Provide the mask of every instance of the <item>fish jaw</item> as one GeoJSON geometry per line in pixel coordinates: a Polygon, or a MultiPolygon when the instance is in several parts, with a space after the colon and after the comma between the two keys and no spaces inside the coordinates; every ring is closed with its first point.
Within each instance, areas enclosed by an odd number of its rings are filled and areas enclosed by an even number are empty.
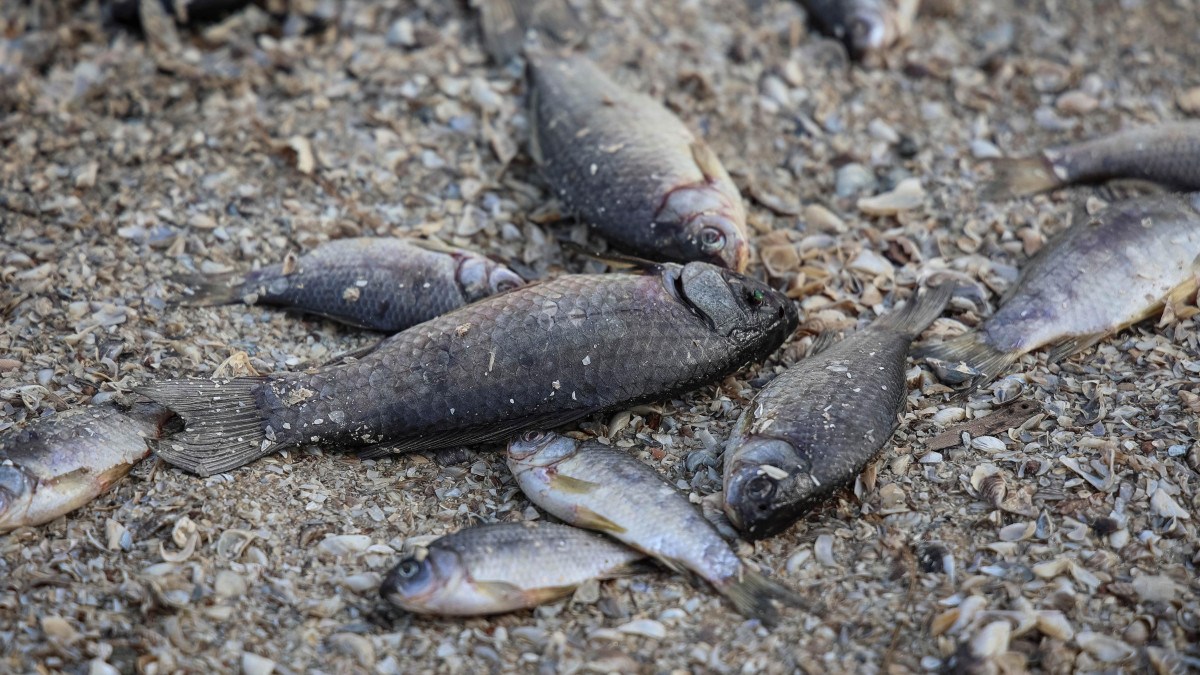
{"type": "Polygon", "coordinates": [[[469,254],[454,254],[459,259],[455,278],[467,302],[473,302],[492,295],[524,285],[524,280],[506,267],[479,255],[469,254]]]}
{"type": "Polygon", "coordinates": [[[18,467],[11,465],[0,465],[0,532],[6,532],[19,527],[30,524],[28,516],[37,488],[37,480],[18,467]]]}
{"type": "Polygon", "coordinates": [[[575,454],[578,450],[580,444],[573,439],[553,432],[527,431],[521,437],[510,442],[508,449],[508,463],[514,473],[527,468],[552,466],[575,454]]]}
{"type": "Polygon", "coordinates": [[[0,466],[0,533],[23,526],[35,526],[45,524],[84,506],[106,491],[118,480],[129,472],[137,461],[121,464],[99,473],[92,473],[83,468],[49,480],[42,480],[15,466],[0,466]],[[10,486],[23,485],[18,491],[10,490],[10,486]]]}
{"type": "Polygon", "coordinates": [[[666,257],[682,261],[705,261],[739,272],[744,271],[749,261],[750,243],[745,227],[745,212],[739,200],[733,198],[717,183],[705,181],[680,187],[669,192],[654,220],[654,227],[669,232],[678,232],[677,239],[661,242],[660,253],[666,257]]]}
{"type": "Polygon", "coordinates": [[[759,436],[753,436],[726,451],[735,453],[726,471],[724,494],[724,510],[731,523],[751,539],[759,539],[776,534],[790,527],[801,510],[815,499],[822,487],[812,476],[810,463],[802,452],[789,442],[781,439],[759,436]]]}

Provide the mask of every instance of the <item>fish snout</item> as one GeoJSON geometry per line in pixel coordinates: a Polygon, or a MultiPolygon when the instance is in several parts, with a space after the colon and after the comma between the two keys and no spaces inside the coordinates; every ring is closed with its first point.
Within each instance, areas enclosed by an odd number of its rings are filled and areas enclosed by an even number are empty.
{"type": "Polygon", "coordinates": [[[0,533],[20,526],[24,524],[21,520],[31,504],[36,483],[34,479],[18,467],[11,465],[0,465],[0,533]]]}
{"type": "Polygon", "coordinates": [[[780,439],[752,438],[739,452],[760,457],[734,467],[725,486],[724,497],[724,511],[732,524],[750,539],[764,538],[783,531],[793,523],[796,515],[814,486],[805,462],[791,444],[780,439]]]}
{"type": "Polygon", "coordinates": [[[557,463],[574,454],[579,444],[573,439],[556,433],[530,429],[509,443],[508,450],[509,467],[516,470],[518,464],[529,466],[549,466],[557,463]]]}

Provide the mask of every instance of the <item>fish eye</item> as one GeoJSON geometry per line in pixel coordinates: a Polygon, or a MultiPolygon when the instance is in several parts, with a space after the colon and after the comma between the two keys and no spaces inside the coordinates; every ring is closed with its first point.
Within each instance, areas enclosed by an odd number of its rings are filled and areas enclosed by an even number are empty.
{"type": "Polygon", "coordinates": [[[410,558],[403,561],[397,566],[397,573],[403,578],[410,579],[416,576],[420,571],[420,564],[415,560],[410,558]]]}
{"type": "Polygon", "coordinates": [[[759,306],[763,304],[766,296],[764,292],[760,289],[756,289],[747,294],[747,299],[750,304],[754,306],[759,306]]]}
{"type": "Polygon", "coordinates": [[[702,250],[706,253],[713,253],[721,250],[725,247],[726,241],[725,235],[722,231],[715,227],[708,226],[701,230],[699,238],[702,250]]]}
{"type": "Polygon", "coordinates": [[[513,289],[522,285],[523,281],[514,273],[503,269],[493,272],[491,277],[492,289],[494,293],[499,293],[513,289]]]}
{"type": "Polygon", "coordinates": [[[523,442],[530,443],[535,443],[540,441],[546,436],[545,432],[533,430],[527,431],[521,436],[523,442]]]}
{"type": "MultiPolygon", "coordinates": [[[[765,475],[758,475],[746,484],[746,492],[748,496],[757,501],[762,502],[771,498],[774,494],[776,490],[776,486],[775,482],[765,475]]],[[[758,508],[765,509],[766,504],[760,503],[758,508]]]]}

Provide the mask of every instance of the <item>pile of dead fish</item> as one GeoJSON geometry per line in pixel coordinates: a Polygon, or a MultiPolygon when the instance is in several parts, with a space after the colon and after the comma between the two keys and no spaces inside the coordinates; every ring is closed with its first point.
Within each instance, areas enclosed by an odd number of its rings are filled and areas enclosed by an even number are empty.
{"type": "MultiPolygon", "coordinates": [[[[498,0],[481,4],[485,43],[496,61],[525,60],[531,119],[530,153],[559,201],[615,247],[644,259],[634,273],[574,274],[528,284],[504,266],[475,253],[426,240],[343,239],[250,273],[181,280],[196,290],[184,304],[263,303],[393,334],[370,349],[311,370],[220,380],[181,379],[148,383],[133,407],[98,406],[41,419],[0,441],[0,531],[47,522],[95,498],[150,452],[201,477],[235,469],[273,452],[309,446],[367,457],[510,440],[508,466],[529,500],[562,523],[485,524],[446,536],[400,561],[383,582],[383,597],[413,612],[464,615],[510,611],[562,598],[582,583],[644,570],[647,558],[708,584],[740,612],[769,624],[779,620],[779,606],[807,607],[802,598],[745,562],[684,494],[628,453],[549,431],[601,412],[661,400],[706,386],[774,353],[798,328],[798,309],[783,293],[743,273],[752,254],[742,197],[712,150],[659,102],[623,87],[569,46],[582,31],[565,4],[498,0]],[[545,39],[540,47],[525,43],[528,28],[545,39]]],[[[1046,346],[1053,362],[1195,295],[1200,241],[1200,193],[1200,154],[1200,123],[1141,128],[1026,159],[997,162],[992,195],[1016,195],[1111,179],[1139,179],[1169,190],[1118,202],[1074,225],[1036,254],[998,309],[971,333],[917,349],[944,378],[976,387],[1007,371],[1022,355],[1046,346]]],[[[911,343],[942,313],[955,289],[946,283],[921,290],[872,324],[833,344],[827,338],[759,391],[734,426],[724,454],[724,512],[748,539],[776,535],[856,476],[890,439],[908,399],[905,371],[911,343]]],[[[872,3],[807,3],[814,14],[858,53],[881,46],[894,27],[871,18],[872,3]]]]}

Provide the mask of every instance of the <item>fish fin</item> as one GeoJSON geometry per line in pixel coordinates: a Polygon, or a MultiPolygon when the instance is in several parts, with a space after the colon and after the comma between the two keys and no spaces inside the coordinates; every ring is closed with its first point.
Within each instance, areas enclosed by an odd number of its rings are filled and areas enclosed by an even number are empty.
{"type": "Polygon", "coordinates": [[[837,343],[836,331],[826,330],[816,335],[813,340],[804,358],[811,358],[825,351],[837,343]]]}
{"type": "Polygon", "coordinates": [[[346,363],[346,359],[360,359],[368,355],[378,349],[388,338],[383,338],[374,343],[361,348],[341,353],[328,360],[317,365],[317,367],[326,367],[346,363]]]}
{"type": "Polygon", "coordinates": [[[480,18],[484,47],[493,61],[498,64],[505,64],[523,52],[530,32],[535,32],[537,36],[562,46],[570,46],[580,42],[584,34],[582,22],[572,6],[565,0],[483,0],[480,4],[480,18]]]}
{"type": "Polygon", "coordinates": [[[928,287],[922,294],[911,296],[901,309],[895,309],[875,321],[875,326],[899,331],[914,338],[922,332],[935,320],[940,316],[955,290],[954,283],[944,283],[937,286],[928,287]]]}
{"type": "Polygon", "coordinates": [[[508,604],[516,601],[523,606],[531,607],[546,603],[563,595],[552,595],[548,592],[560,591],[560,588],[540,589],[526,591],[513,584],[497,580],[482,581],[478,580],[473,580],[469,582],[477,588],[481,593],[493,598],[503,600],[508,604]]]}
{"type": "Polygon", "coordinates": [[[415,438],[410,438],[394,441],[387,441],[355,451],[355,455],[360,459],[379,459],[390,455],[431,450],[452,446],[461,446],[481,444],[503,440],[520,431],[530,429],[551,429],[568,424],[591,414],[595,410],[585,410],[566,413],[556,412],[525,420],[512,421],[502,426],[486,429],[473,429],[436,434],[415,438]]]}
{"type": "Polygon", "coordinates": [[[1047,349],[1047,359],[1048,363],[1054,363],[1086,349],[1094,345],[1107,335],[1107,331],[1100,333],[1073,336],[1062,341],[1052,346],[1047,349]]]}
{"type": "Polygon", "coordinates": [[[997,376],[1019,358],[1019,354],[1000,351],[985,343],[980,333],[973,332],[939,343],[921,345],[914,350],[914,356],[918,358],[935,359],[953,364],[962,364],[978,375],[975,379],[976,387],[997,376]]]}
{"type": "Polygon", "coordinates": [[[601,486],[597,483],[560,474],[555,474],[550,478],[550,483],[553,488],[571,494],[587,494],[601,486]]]}
{"type": "Polygon", "coordinates": [[[1053,164],[1043,155],[1021,158],[997,158],[990,161],[993,171],[993,178],[982,191],[982,198],[988,201],[1000,201],[1014,197],[1034,194],[1053,189],[1062,185],[1063,181],[1056,175],[1053,164]]]}
{"type": "Polygon", "coordinates": [[[195,275],[183,274],[170,276],[169,280],[188,287],[188,293],[168,302],[173,306],[215,306],[242,303],[244,294],[245,278],[243,273],[234,272],[209,275],[195,275]]]}
{"type": "Polygon", "coordinates": [[[139,389],[138,393],[169,408],[183,419],[185,427],[182,432],[158,442],[154,449],[156,454],[172,465],[204,477],[243,466],[276,450],[277,446],[265,437],[264,420],[254,398],[254,393],[267,377],[244,377],[221,381],[193,379],[170,380],[153,383],[139,389]]]}
{"type": "Polygon", "coordinates": [[[713,181],[724,178],[727,174],[718,157],[708,144],[698,138],[691,143],[690,148],[693,159],[707,180],[713,181]]]}
{"type": "MultiPolygon", "coordinates": [[[[583,506],[577,506],[574,510],[574,515],[570,523],[576,526],[613,535],[624,533],[628,530],[605,517],[583,506]]],[[[572,492],[572,489],[564,489],[558,482],[552,481],[553,486],[565,492],[572,492]]]]}
{"type": "Polygon", "coordinates": [[[759,619],[766,627],[772,627],[778,624],[780,617],[779,610],[772,601],[778,601],[784,605],[801,608],[807,608],[811,605],[797,592],[743,565],[740,576],[720,585],[714,585],[715,589],[729,600],[738,612],[745,616],[759,619]]]}
{"type": "Polygon", "coordinates": [[[625,269],[632,268],[640,271],[655,272],[662,268],[662,264],[630,255],[611,251],[603,252],[597,252],[568,239],[560,238],[559,242],[562,247],[578,255],[602,262],[619,269],[625,269]]]}

